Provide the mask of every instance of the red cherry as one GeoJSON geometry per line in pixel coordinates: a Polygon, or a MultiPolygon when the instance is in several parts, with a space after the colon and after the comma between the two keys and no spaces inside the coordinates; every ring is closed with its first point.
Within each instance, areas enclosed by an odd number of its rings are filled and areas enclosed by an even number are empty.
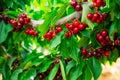
{"type": "Polygon", "coordinates": [[[57,34],[55,32],[53,32],[52,37],[53,39],[57,34]]]}
{"type": "Polygon", "coordinates": [[[104,54],[105,56],[109,57],[110,55],[110,51],[105,51],[104,54]]]}
{"type": "Polygon", "coordinates": [[[104,3],[103,1],[101,5],[104,7],[106,5],[105,1],[104,3]]]}
{"type": "Polygon", "coordinates": [[[61,27],[57,27],[57,31],[60,32],[62,31],[62,27],[60,26],[61,27]]]}
{"type": "Polygon", "coordinates": [[[82,31],[82,30],[86,29],[85,28],[84,24],[80,24],[78,27],[78,29],[82,31]]]}
{"type": "Polygon", "coordinates": [[[71,31],[69,33],[69,37],[73,37],[71,36],[73,35],[71,31]]]}
{"type": "Polygon", "coordinates": [[[71,6],[74,7],[77,5],[77,4],[76,0],[72,0],[74,1],[71,1],[71,6]]]}
{"type": "Polygon", "coordinates": [[[25,20],[28,24],[31,20],[28,16],[25,20]]]}
{"type": "Polygon", "coordinates": [[[28,16],[24,13],[20,16],[22,16],[22,18],[26,18],[28,16]]]}
{"type": "Polygon", "coordinates": [[[99,36],[102,36],[100,35],[102,34],[98,33],[97,32],[96,37],[98,40],[99,36]]]}
{"type": "Polygon", "coordinates": [[[47,34],[47,38],[51,37],[51,36],[53,32],[49,31],[50,32],[47,32],[46,36],[47,34]]]}
{"type": "Polygon", "coordinates": [[[11,21],[12,26],[17,27],[17,22],[14,20],[11,21]]]}
{"type": "Polygon", "coordinates": [[[82,49],[81,53],[82,51],[82,55],[86,55],[87,54],[87,50],[86,49],[82,49]]]}
{"type": "Polygon", "coordinates": [[[20,24],[18,21],[17,26],[17,28],[22,28],[21,22],[20,24]]]}
{"type": "Polygon", "coordinates": [[[25,22],[26,21],[22,18],[19,18],[18,22],[19,20],[19,23],[24,24],[25,22]]]}
{"type": "Polygon", "coordinates": [[[96,3],[97,6],[101,6],[103,2],[101,1],[103,0],[97,0],[96,3]]]}
{"type": "Polygon", "coordinates": [[[73,22],[73,26],[76,27],[78,27],[80,23],[77,19],[76,21],[73,22]]]}
{"type": "Polygon", "coordinates": [[[110,37],[108,36],[106,36],[105,39],[106,41],[110,41],[110,37]]]}
{"type": "Polygon", "coordinates": [[[29,29],[25,30],[25,33],[28,34],[29,34],[29,29]]]}
{"type": "Polygon", "coordinates": [[[75,8],[76,11],[81,11],[82,10],[82,6],[79,4],[77,4],[75,8]]]}
{"type": "Polygon", "coordinates": [[[108,17],[108,13],[104,13],[103,16],[105,21],[108,17]]]}
{"type": "Polygon", "coordinates": [[[70,23],[66,23],[66,28],[69,28],[70,23]]]}
{"type": "Polygon", "coordinates": [[[107,45],[103,42],[100,42],[101,46],[105,47],[103,46],[107,45]]]}
{"type": "Polygon", "coordinates": [[[71,23],[68,27],[69,30],[73,30],[74,28],[74,27],[71,23]]]}
{"type": "Polygon", "coordinates": [[[88,58],[92,57],[92,52],[91,54],[90,52],[86,54],[86,58],[88,58]]]}
{"type": "Polygon", "coordinates": [[[88,19],[92,19],[93,15],[92,13],[88,13],[87,16],[88,19]]]}
{"type": "Polygon", "coordinates": [[[93,16],[93,17],[96,21],[100,16],[98,13],[94,13],[93,16]]]}
{"type": "Polygon", "coordinates": [[[75,27],[73,30],[73,33],[76,34],[79,32],[79,29],[75,27]]]}
{"type": "Polygon", "coordinates": [[[92,2],[96,2],[98,0],[92,0],[92,2]]]}
{"type": "Polygon", "coordinates": [[[95,22],[98,24],[100,24],[102,21],[100,18],[95,22]]]}
{"type": "Polygon", "coordinates": [[[120,40],[115,40],[114,43],[114,45],[119,45],[120,44],[120,40]]]}
{"type": "Polygon", "coordinates": [[[66,38],[70,37],[69,36],[69,32],[66,32],[65,35],[66,38]]]}
{"type": "Polygon", "coordinates": [[[33,35],[34,34],[34,30],[30,29],[32,30],[29,30],[29,35],[33,35]]]}
{"type": "Polygon", "coordinates": [[[45,35],[42,37],[47,38],[47,34],[43,34],[45,35]]]}
{"type": "Polygon", "coordinates": [[[103,30],[101,33],[102,36],[105,37],[109,34],[108,33],[106,30],[103,30]]]}
{"type": "Polygon", "coordinates": [[[100,42],[104,41],[104,38],[100,35],[98,38],[99,43],[100,42]]]}
{"type": "Polygon", "coordinates": [[[38,36],[38,32],[34,32],[33,36],[34,34],[34,36],[38,36]]]}

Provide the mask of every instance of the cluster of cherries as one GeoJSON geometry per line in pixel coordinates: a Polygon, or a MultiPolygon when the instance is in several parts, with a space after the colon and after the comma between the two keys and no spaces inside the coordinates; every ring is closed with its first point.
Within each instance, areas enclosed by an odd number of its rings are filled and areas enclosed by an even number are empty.
{"type": "Polygon", "coordinates": [[[95,7],[98,7],[103,6],[103,7],[107,4],[102,0],[92,0],[92,2],[93,2],[95,7]]]}
{"type": "Polygon", "coordinates": [[[54,30],[49,30],[44,36],[44,38],[48,40],[49,41],[54,38],[57,34],[63,30],[61,26],[58,27],[54,30]]]}
{"type": "Polygon", "coordinates": [[[83,49],[82,47],[81,52],[82,56],[85,58],[89,58],[93,56],[98,59],[102,57],[104,55],[107,57],[111,56],[110,55],[110,50],[107,49],[109,48],[99,48],[91,52],[87,51],[87,49],[83,49]]]}
{"type": "Polygon", "coordinates": [[[76,0],[71,0],[71,6],[77,11],[81,11],[82,9],[81,3],[80,5],[76,0]]]}
{"type": "Polygon", "coordinates": [[[28,29],[26,31],[25,29],[25,33],[28,35],[33,36],[38,36],[38,32],[37,32],[33,29],[28,29]]]}
{"type": "Polygon", "coordinates": [[[97,13],[91,14],[93,13],[89,13],[87,14],[87,18],[91,20],[93,22],[97,22],[95,23],[99,24],[103,22],[107,20],[106,19],[108,18],[108,13],[100,14],[96,12],[97,13]]]}
{"type": "Polygon", "coordinates": [[[108,33],[107,30],[102,30],[102,32],[97,33],[96,36],[97,41],[99,42],[102,47],[103,45],[103,47],[108,45],[112,45],[113,42],[111,41],[108,33]]]}
{"type": "Polygon", "coordinates": [[[72,23],[66,23],[66,27],[69,31],[66,32],[65,35],[66,38],[71,37],[72,37],[73,34],[78,34],[80,30],[81,31],[82,31],[88,27],[88,25],[84,23],[81,23],[77,20],[76,20],[72,23]]]}

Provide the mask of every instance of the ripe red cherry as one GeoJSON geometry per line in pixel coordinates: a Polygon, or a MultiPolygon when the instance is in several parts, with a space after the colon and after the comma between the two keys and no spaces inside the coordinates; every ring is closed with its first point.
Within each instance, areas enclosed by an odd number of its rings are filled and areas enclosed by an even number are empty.
{"type": "Polygon", "coordinates": [[[93,15],[92,13],[88,13],[87,16],[88,19],[92,19],[93,15]]]}
{"type": "Polygon", "coordinates": [[[98,0],[93,0],[91,1],[95,3],[97,1],[98,0]]]}
{"type": "Polygon", "coordinates": [[[74,1],[71,1],[71,6],[74,7],[77,5],[77,4],[76,0],[72,0],[74,1]]]}
{"type": "Polygon", "coordinates": [[[73,33],[76,34],[79,32],[79,29],[75,27],[73,30],[73,33]]]}
{"type": "Polygon", "coordinates": [[[105,56],[109,57],[110,55],[110,51],[105,51],[104,54],[105,56]]]}
{"type": "Polygon", "coordinates": [[[88,58],[92,57],[92,52],[91,54],[90,52],[86,54],[86,58],[88,58]]]}
{"type": "Polygon", "coordinates": [[[11,21],[12,26],[17,27],[17,22],[14,20],[11,21]]]}
{"type": "Polygon", "coordinates": [[[62,27],[60,26],[61,27],[57,27],[57,31],[60,32],[62,31],[62,27]]]}
{"type": "Polygon", "coordinates": [[[101,5],[104,7],[106,5],[105,1],[104,3],[103,1],[101,5]]]}
{"type": "Polygon", "coordinates": [[[28,17],[24,20],[28,23],[29,23],[31,19],[28,17]]]}
{"type": "Polygon", "coordinates": [[[101,33],[102,36],[105,37],[109,34],[108,33],[106,30],[103,30],[101,33]]]}
{"type": "Polygon", "coordinates": [[[30,29],[32,30],[29,30],[29,35],[33,35],[34,34],[34,30],[30,29]]]}
{"type": "Polygon", "coordinates": [[[69,30],[73,30],[74,27],[71,23],[68,27],[69,30]]]}
{"type": "Polygon", "coordinates": [[[98,13],[94,13],[93,16],[93,17],[96,21],[100,16],[98,13]]]}
{"type": "Polygon", "coordinates": [[[81,11],[82,10],[82,6],[79,4],[77,4],[75,8],[76,11],[81,11]]]}
{"type": "Polygon", "coordinates": [[[29,34],[29,29],[25,30],[25,33],[28,34],[29,34]]]}
{"type": "Polygon", "coordinates": [[[86,29],[85,28],[84,24],[80,24],[78,27],[78,29],[82,31],[82,30],[86,29]]]}
{"type": "Polygon", "coordinates": [[[25,22],[26,21],[22,18],[19,18],[18,22],[19,20],[19,23],[24,24],[25,22]]]}
{"type": "Polygon", "coordinates": [[[53,39],[57,34],[55,32],[53,32],[52,37],[53,39]]]}
{"type": "Polygon", "coordinates": [[[97,32],[96,37],[98,40],[99,36],[102,36],[100,35],[102,34],[98,33],[97,32]]]}
{"type": "Polygon", "coordinates": [[[70,24],[71,23],[66,23],[66,28],[68,28],[70,24]]]}
{"type": "Polygon", "coordinates": [[[105,40],[109,42],[110,41],[110,37],[108,35],[107,37],[106,35],[105,40]]]}
{"type": "Polygon", "coordinates": [[[97,19],[93,17],[92,16],[92,20],[91,20],[93,23],[96,22],[97,19]]]}
{"type": "Polygon", "coordinates": [[[108,13],[104,13],[103,16],[105,21],[108,17],[108,13]]]}
{"type": "Polygon", "coordinates": [[[98,38],[99,43],[100,42],[104,41],[104,38],[100,35],[98,38]]]}
{"type": "Polygon", "coordinates": [[[22,18],[26,18],[28,16],[24,13],[20,16],[22,16],[22,18]]]}
{"type": "Polygon", "coordinates": [[[120,40],[115,40],[114,43],[114,45],[119,45],[120,44],[120,40]]]}
{"type": "Polygon", "coordinates": [[[100,24],[102,21],[100,18],[95,22],[98,24],[100,24]]]}
{"type": "Polygon", "coordinates": [[[69,36],[69,32],[66,32],[65,35],[66,38],[70,37],[69,36]]]}
{"type": "Polygon", "coordinates": [[[103,2],[102,0],[97,0],[96,2],[96,6],[101,6],[103,2]]]}
{"type": "Polygon", "coordinates": [[[17,26],[17,28],[22,28],[21,22],[20,24],[18,21],[17,26]]]}
{"type": "Polygon", "coordinates": [[[78,27],[80,23],[77,19],[76,21],[73,22],[73,26],[76,27],[78,27]]]}
{"type": "Polygon", "coordinates": [[[49,32],[47,32],[46,36],[47,34],[47,38],[51,37],[52,33],[50,30],[49,32]]]}
{"type": "Polygon", "coordinates": [[[33,36],[38,36],[38,32],[34,32],[33,36]]]}
{"type": "Polygon", "coordinates": [[[82,55],[86,55],[87,54],[87,50],[86,49],[82,49],[81,53],[82,51],[82,55]]]}
{"type": "Polygon", "coordinates": [[[73,35],[71,31],[69,33],[69,37],[73,37],[71,36],[73,35]]]}
{"type": "Polygon", "coordinates": [[[103,42],[100,42],[101,46],[105,47],[103,46],[107,45],[103,42]]]}

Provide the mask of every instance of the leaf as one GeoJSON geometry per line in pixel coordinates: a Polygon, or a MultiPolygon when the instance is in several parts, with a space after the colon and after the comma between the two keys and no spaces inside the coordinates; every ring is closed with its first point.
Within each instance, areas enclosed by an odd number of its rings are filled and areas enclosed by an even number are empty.
{"type": "Polygon", "coordinates": [[[90,39],[86,37],[82,37],[79,42],[79,47],[86,47],[89,43],[90,39]]]}
{"type": "Polygon", "coordinates": [[[63,36],[64,32],[60,32],[59,34],[58,32],[58,35],[54,37],[52,41],[50,43],[50,48],[54,48],[58,46],[61,42],[61,37],[63,36]]]}
{"type": "Polygon", "coordinates": [[[60,66],[62,74],[63,80],[67,80],[66,73],[66,69],[64,64],[62,60],[60,60],[60,66]]]}
{"type": "Polygon", "coordinates": [[[10,61],[9,59],[8,64],[8,65],[10,69],[12,65],[16,58],[17,57],[12,57],[14,58],[10,58],[10,61]]]}
{"type": "Polygon", "coordinates": [[[47,71],[47,69],[51,66],[52,62],[53,61],[44,61],[40,66],[39,72],[41,73],[47,71]]]}
{"type": "Polygon", "coordinates": [[[70,61],[66,67],[66,73],[69,74],[69,72],[75,65],[75,61],[71,60],[73,61],[70,61]]]}
{"type": "Polygon", "coordinates": [[[10,24],[6,24],[2,21],[1,23],[0,21],[0,44],[5,41],[9,33],[13,28],[10,24]]]}
{"type": "Polygon", "coordinates": [[[110,39],[113,41],[114,39],[113,38],[115,30],[116,32],[117,25],[116,20],[115,23],[114,21],[110,27],[109,32],[110,39]]]}
{"type": "Polygon", "coordinates": [[[80,33],[82,33],[82,37],[83,36],[90,38],[90,30],[85,30],[80,33]]]}
{"type": "Polygon", "coordinates": [[[92,80],[92,74],[90,69],[87,65],[85,71],[85,73],[84,80],[92,80]]]}
{"type": "Polygon", "coordinates": [[[51,20],[54,16],[56,14],[56,10],[51,13],[49,13],[46,15],[44,23],[38,27],[38,29],[41,33],[40,34],[41,36],[45,34],[48,30],[50,26],[51,20]]]}
{"type": "Polygon", "coordinates": [[[71,70],[70,75],[70,80],[77,80],[82,74],[82,72],[84,65],[83,61],[82,63],[77,65],[71,70]]]}
{"type": "Polygon", "coordinates": [[[64,4],[63,6],[59,8],[55,17],[53,18],[51,22],[51,26],[54,26],[55,24],[58,20],[59,19],[62,17],[66,10],[66,8],[68,5],[69,4],[64,4]]]}
{"type": "Polygon", "coordinates": [[[87,65],[90,69],[93,75],[94,79],[95,80],[97,80],[101,73],[102,69],[101,65],[99,61],[93,57],[87,60],[87,65]]]}
{"type": "Polygon", "coordinates": [[[10,80],[19,80],[18,77],[19,74],[22,73],[23,70],[22,69],[18,69],[14,71],[11,76],[10,80]]]}
{"type": "Polygon", "coordinates": [[[51,72],[50,70],[50,73],[48,77],[48,80],[53,80],[56,75],[57,71],[58,73],[59,64],[56,64],[52,70],[51,72]]]}
{"type": "Polygon", "coordinates": [[[88,5],[84,4],[82,5],[83,9],[82,14],[81,22],[87,23],[90,28],[93,29],[94,25],[86,16],[87,14],[91,12],[91,10],[88,5]]]}
{"type": "Polygon", "coordinates": [[[32,68],[28,71],[27,72],[24,80],[31,80],[32,77],[34,79],[36,75],[36,69],[34,68],[32,68]]]}

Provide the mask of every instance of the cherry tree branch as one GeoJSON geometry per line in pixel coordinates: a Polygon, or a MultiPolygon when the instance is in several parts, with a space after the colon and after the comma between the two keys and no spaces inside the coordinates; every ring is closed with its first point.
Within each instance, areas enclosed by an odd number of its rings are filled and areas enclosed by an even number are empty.
{"type": "MultiPolygon", "coordinates": [[[[75,19],[79,19],[81,17],[82,13],[82,11],[75,11],[75,12],[69,15],[62,18],[57,21],[55,25],[58,26],[56,25],[60,25],[64,24],[69,21],[75,19]]],[[[32,27],[35,28],[43,24],[44,22],[44,20],[38,20],[40,21],[32,20],[31,19],[30,25],[34,26],[32,27]]],[[[90,8],[93,7],[93,3],[91,2],[85,2],[82,4],[87,4],[90,8]]]]}

